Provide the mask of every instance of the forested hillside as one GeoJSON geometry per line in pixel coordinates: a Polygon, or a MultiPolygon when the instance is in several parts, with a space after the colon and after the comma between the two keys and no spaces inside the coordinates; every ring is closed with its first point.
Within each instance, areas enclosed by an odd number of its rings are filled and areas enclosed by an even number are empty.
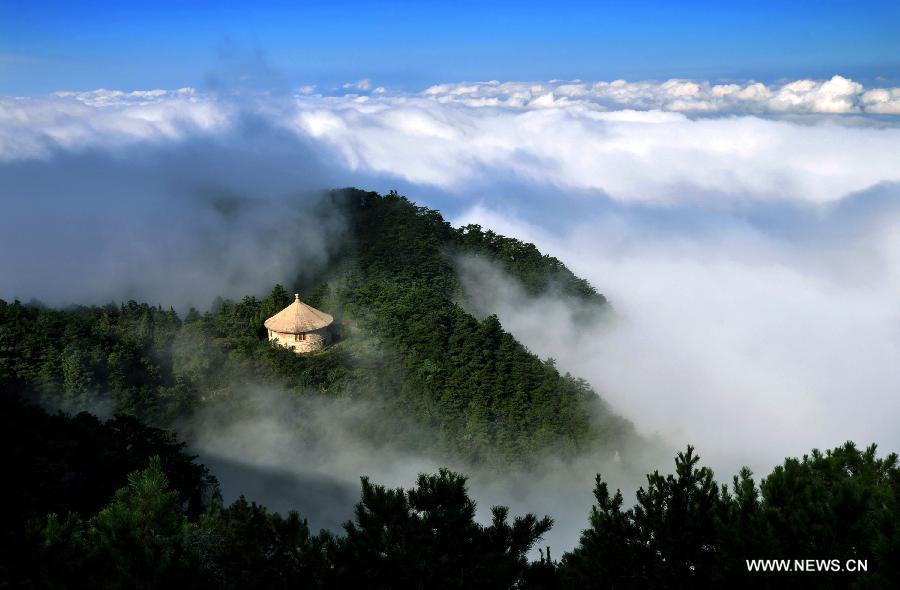
{"type": "Polygon", "coordinates": [[[619,449],[633,431],[581,380],[559,373],[552,363],[540,360],[504,330],[494,315],[480,321],[459,307],[460,286],[454,271],[454,257],[463,254],[480,256],[497,263],[534,295],[553,289],[584,301],[600,315],[606,307],[605,299],[556,259],[541,254],[534,246],[473,226],[454,229],[435,211],[416,206],[396,193],[385,196],[349,189],[330,193],[318,208],[343,218],[347,229],[332,260],[322,269],[294,269],[289,275],[303,277],[260,298],[249,294],[240,301],[218,300],[205,312],[193,310],[181,317],[173,310],[132,301],[100,307],[46,308],[38,304],[0,301],[0,385],[6,390],[65,409],[108,407],[166,427],[192,414],[201,404],[227,398],[244,385],[274,384],[301,396],[361,399],[375,404],[390,420],[374,420],[365,426],[374,439],[411,446],[424,444],[418,433],[429,432],[427,445],[433,450],[474,463],[514,464],[534,460],[545,454],[571,456],[588,449],[619,449]],[[262,322],[287,304],[294,290],[303,293],[304,300],[333,314],[344,325],[340,341],[321,353],[302,356],[269,345],[262,322]]]}

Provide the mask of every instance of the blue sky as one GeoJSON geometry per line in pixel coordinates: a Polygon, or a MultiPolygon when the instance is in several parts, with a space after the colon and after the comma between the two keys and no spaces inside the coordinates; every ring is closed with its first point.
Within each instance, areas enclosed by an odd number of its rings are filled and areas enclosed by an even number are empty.
{"type": "Polygon", "coordinates": [[[900,3],[859,1],[787,2],[572,2],[561,4],[542,2],[171,2],[53,2],[0,0],[0,94],[34,95],[62,89],[206,87],[214,80],[251,74],[267,85],[318,84],[323,87],[363,77],[394,88],[417,89],[436,82],[476,80],[616,79],[664,79],[676,77],[712,80],[753,78],[764,81],[803,77],[824,78],[837,73],[870,83],[880,77],[892,83],[900,79],[900,3]]]}

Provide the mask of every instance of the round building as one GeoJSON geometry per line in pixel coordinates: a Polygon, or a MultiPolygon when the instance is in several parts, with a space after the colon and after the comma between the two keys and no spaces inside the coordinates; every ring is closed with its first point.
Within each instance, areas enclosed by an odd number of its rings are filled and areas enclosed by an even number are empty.
{"type": "Polygon", "coordinates": [[[334,322],[333,317],[300,301],[299,294],[295,294],[295,300],[288,306],[273,316],[267,319],[264,324],[268,331],[269,340],[299,353],[311,352],[323,349],[331,341],[331,326],[334,322]]]}

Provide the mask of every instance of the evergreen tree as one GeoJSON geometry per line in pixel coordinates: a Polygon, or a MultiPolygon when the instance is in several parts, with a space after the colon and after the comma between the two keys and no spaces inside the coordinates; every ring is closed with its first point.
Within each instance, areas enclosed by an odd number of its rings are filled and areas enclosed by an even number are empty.
{"type": "Polygon", "coordinates": [[[366,478],[362,478],[362,498],[355,510],[355,519],[345,525],[346,536],[336,539],[331,558],[336,567],[333,582],[339,588],[512,588],[522,583],[528,565],[526,555],[531,548],[553,525],[549,516],[539,519],[531,514],[509,520],[506,507],[493,507],[491,525],[486,527],[475,522],[475,504],[468,496],[465,477],[442,469],[438,474],[419,476],[416,487],[410,490],[390,489],[372,483],[366,478]]]}

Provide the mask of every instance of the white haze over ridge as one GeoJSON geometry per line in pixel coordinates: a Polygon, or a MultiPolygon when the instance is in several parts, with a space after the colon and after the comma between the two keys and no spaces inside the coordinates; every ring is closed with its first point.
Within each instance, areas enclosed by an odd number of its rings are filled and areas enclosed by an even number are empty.
{"type": "Polygon", "coordinates": [[[502,212],[476,206],[454,221],[477,224],[533,242],[541,249],[564,260],[575,273],[600,286],[613,303],[616,318],[595,326],[580,325],[570,301],[557,297],[530,298],[511,280],[483,262],[464,260],[460,266],[465,287],[480,313],[498,313],[503,325],[539,355],[557,358],[560,368],[587,379],[614,407],[635,421],[640,432],[658,435],[675,449],[693,443],[720,475],[729,475],[742,463],[764,475],[787,455],[798,456],[814,447],[831,448],[849,439],[864,445],[876,441],[885,451],[900,449],[900,396],[900,304],[900,187],[892,186],[893,207],[865,226],[859,235],[844,235],[832,252],[821,242],[798,245],[759,228],[734,229],[712,235],[703,232],[662,235],[636,219],[589,220],[569,228],[565,233],[551,232],[502,212]],[[846,269],[847,249],[861,268],[846,269]]]}
{"type": "MultiPolygon", "coordinates": [[[[562,368],[584,377],[643,432],[661,434],[674,448],[693,441],[725,478],[746,462],[763,472],[782,458],[851,439],[900,450],[900,230],[900,88],[870,88],[838,76],[828,80],[802,80],[777,85],[694,82],[496,82],[439,85],[415,94],[393,92],[366,81],[346,85],[351,94],[329,97],[310,87],[289,95],[201,93],[193,90],[124,92],[101,90],[32,98],[0,98],[0,175],[0,196],[7,214],[1,221],[0,298],[36,297],[50,301],[57,267],[40,244],[53,239],[53,252],[64,251],[66,284],[89,272],[92,288],[72,291],[90,303],[146,291],[148,278],[167,278],[178,284],[152,291],[161,303],[199,288],[235,296],[293,278],[278,271],[292,267],[291,238],[278,232],[289,206],[272,215],[257,203],[211,217],[198,206],[179,206],[191,188],[210,186],[240,195],[284,196],[291,191],[353,184],[381,189],[399,185],[414,202],[450,209],[454,223],[477,222],[500,233],[535,242],[611,298],[619,319],[605,331],[585,330],[571,322],[562,300],[530,301],[492,270],[468,269],[468,287],[495,295],[480,302],[483,313],[498,312],[504,325],[541,356],[555,356],[562,368]],[[142,175],[136,203],[149,212],[162,196],[178,223],[150,215],[129,219],[133,207],[120,204],[135,166],[142,175]],[[105,249],[117,252],[113,273],[95,275],[90,256],[105,249]],[[97,213],[72,229],[62,224],[78,205],[97,213]],[[557,320],[541,331],[532,324],[537,305],[557,320]],[[31,187],[64,165],[69,167],[57,185],[31,187]],[[94,163],[89,184],[70,169],[83,169],[84,159],[94,163]],[[192,230],[199,215],[207,230],[198,238],[192,230]],[[140,269],[127,267],[133,251],[141,255],[140,269]],[[156,234],[171,252],[160,259],[156,234]],[[265,254],[265,273],[254,268],[254,260],[265,254]],[[257,235],[276,240],[275,250],[253,237],[257,235]],[[112,189],[104,185],[106,168],[114,172],[112,189]],[[85,226],[99,230],[83,245],[85,226]],[[138,247],[120,238],[137,233],[138,247]],[[231,264],[227,279],[216,269],[231,264]],[[209,249],[208,236],[222,242],[209,249]]],[[[340,235],[339,227],[315,236],[319,261],[327,258],[329,236],[340,235]]]]}
{"type": "MultiPolygon", "coordinates": [[[[236,393],[238,408],[208,402],[181,431],[192,442],[192,452],[197,452],[221,482],[226,503],[242,494],[277,511],[299,510],[315,531],[321,527],[339,531],[342,524],[353,517],[353,504],[359,500],[360,475],[369,475],[375,483],[389,487],[412,487],[419,473],[436,473],[442,466],[467,474],[470,494],[478,502],[478,520],[488,526],[492,518],[490,506],[506,505],[514,516],[529,512],[552,515],[556,524],[540,545],[550,545],[558,554],[575,546],[592,502],[593,478],[597,471],[632,495],[640,484],[641,470],[657,459],[636,451],[629,455],[639,465],[627,465],[603,453],[566,463],[549,458],[531,473],[503,472],[475,467],[420,450],[403,449],[388,443],[377,446],[363,434],[366,422],[396,422],[375,404],[349,399],[332,400],[310,395],[299,399],[284,391],[262,387],[239,387],[236,393]]],[[[429,439],[429,433],[423,431],[416,435],[429,439]]],[[[539,557],[535,548],[532,558],[539,557]]]]}

